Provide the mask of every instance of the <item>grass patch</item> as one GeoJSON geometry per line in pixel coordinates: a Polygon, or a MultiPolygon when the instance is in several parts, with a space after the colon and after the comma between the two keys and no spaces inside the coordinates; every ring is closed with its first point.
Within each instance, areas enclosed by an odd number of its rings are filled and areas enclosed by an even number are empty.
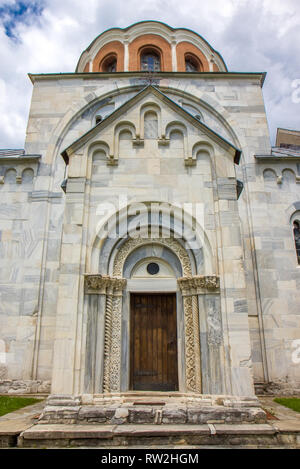
{"type": "Polygon", "coordinates": [[[300,398],[275,398],[274,401],[275,402],[280,404],[293,410],[297,412],[300,412],[300,398]]]}
{"type": "Polygon", "coordinates": [[[19,409],[42,401],[42,399],[41,399],[22,397],[0,396],[0,416],[2,416],[8,413],[15,411],[19,409]]]}

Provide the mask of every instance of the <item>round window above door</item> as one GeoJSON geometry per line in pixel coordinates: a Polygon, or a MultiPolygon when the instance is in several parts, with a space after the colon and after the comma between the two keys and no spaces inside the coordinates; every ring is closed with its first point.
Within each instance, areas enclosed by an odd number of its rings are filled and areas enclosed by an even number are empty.
{"type": "Polygon", "coordinates": [[[131,278],[174,278],[175,276],[174,272],[171,266],[166,262],[160,259],[156,258],[148,258],[141,261],[134,267],[132,271],[131,278]]]}

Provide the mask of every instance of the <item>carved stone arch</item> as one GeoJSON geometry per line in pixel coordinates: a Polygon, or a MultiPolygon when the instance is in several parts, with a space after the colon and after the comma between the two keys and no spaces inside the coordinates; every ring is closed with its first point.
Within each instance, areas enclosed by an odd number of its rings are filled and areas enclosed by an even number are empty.
{"type": "Polygon", "coordinates": [[[187,135],[187,129],[186,125],[182,122],[178,121],[171,121],[173,122],[169,122],[166,126],[165,131],[166,138],[168,138],[170,134],[173,130],[180,130],[186,137],[187,135]]]}
{"type": "MultiPolygon", "coordinates": [[[[104,346],[106,353],[104,359],[104,365],[103,388],[104,392],[120,391],[121,385],[121,363],[122,359],[121,355],[122,333],[122,302],[120,296],[110,296],[106,303],[105,334],[104,346]]],[[[184,337],[186,368],[186,382],[185,387],[187,391],[196,392],[201,392],[200,340],[199,321],[199,315],[197,298],[189,294],[186,289],[183,297],[184,311],[184,325],[185,333],[184,337]]],[[[130,255],[134,251],[139,247],[149,245],[155,241],[141,238],[136,239],[128,238],[117,252],[114,260],[113,273],[112,278],[122,278],[124,265],[126,260],[130,255]]],[[[181,280],[194,278],[191,274],[191,268],[189,256],[179,242],[173,239],[156,239],[154,244],[160,244],[169,248],[178,258],[181,264],[184,276],[181,280]]]]}
{"type": "MultiPolygon", "coordinates": [[[[167,203],[174,219],[172,230],[172,235],[178,242],[182,243],[189,254],[195,258],[195,266],[193,269],[193,274],[200,273],[211,274],[217,271],[216,255],[213,250],[203,226],[195,217],[180,207],[179,208],[167,203]],[[182,233],[182,220],[186,226],[186,231],[182,233]],[[189,238],[190,231],[193,237],[189,238]]],[[[113,250],[116,244],[121,244],[128,235],[128,211],[130,206],[136,202],[133,199],[130,204],[126,204],[123,208],[116,210],[116,207],[112,204],[105,217],[97,223],[97,231],[91,244],[89,260],[87,266],[88,271],[99,272],[105,274],[109,274],[109,265],[113,250]],[[102,266],[98,265],[101,258],[102,266]],[[118,235],[116,235],[116,225],[118,230],[118,235]]],[[[150,203],[153,209],[153,203],[159,211],[163,211],[166,205],[164,201],[157,200],[150,203]]],[[[146,208],[149,202],[144,202],[146,208]]],[[[168,238],[167,233],[164,236],[168,238]]],[[[169,212],[166,211],[167,217],[169,212]]]]}
{"type": "Polygon", "coordinates": [[[97,140],[97,141],[90,144],[87,150],[88,165],[87,163],[87,177],[89,180],[92,176],[92,169],[93,165],[97,161],[101,160],[109,164],[111,158],[111,154],[110,150],[109,145],[108,143],[103,141],[104,140],[97,140]]]}
{"type": "MultiPolygon", "coordinates": [[[[112,89],[104,94],[95,95],[95,98],[87,103],[84,98],[80,99],[77,103],[73,103],[61,119],[54,128],[51,134],[46,155],[47,161],[52,162],[58,158],[63,163],[60,155],[62,150],[69,144],[64,140],[70,133],[70,129],[82,115],[93,110],[94,106],[98,109],[99,103],[103,103],[103,101],[114,98],[123,94],[129,94],[140,91],[143,87],[141,86],[125,86],[127,87],[116,89],[118,90],[112,89]]],[[[68,142],[72,144],[72,141],[68,142]]]]}
{"type": "MultiPolygon", "coordinates": [[[[112,52],[108,52],[104,57],[99,60],[98,67],[98,71],[96,66],[93,67],[97,70],[94,71],[106,72],[110,72],[109,73],[118,71],[116,70],[120,69],[120,65],[118,63],[120,60],[119,55],[117,52],[113,51],[112,52]],[[114,69],[110,69],[110,66],[111,68],[113,63],[114,65],[114,69]]],[[[117,70],[119,71],[123,71],[124,70],[117,70]]]]}
{"type": "Polygon", "coordinates": [[[265,181],[274,179],[275,182],[278,176],[274,168],[265,168],[263,171],[263,177],[265,181]]]}
{"type": "MultiPolygon", "coordinates": [[[[127,327],[124,326],[124,321],[128,321],[129,292],[126,287],[126,276],[124,269],[127,260],[130,256],[138,262],[142,258],[133,254],[146,246],[161,246],[163,250],[169,251],[177,258],[182,270],[181,276],[176,275],[178,288],[177,293],[180,305],[179,313],[182,318],[183,330],[181,359],[184,364],[180,384],[182,392],[202,392],[200,328],[199,323],[201,317],[202,323],[206,321],[206,296],[208,292],[208,305],[212,298],[218,293],[219,281],[217,275],[197,275],[192,265],[192,260],[193,251],[189,252],[183,244],[182,239],[166,238],[132,238],[125,233],[119,230],[117,239],[101,239],[100,235],[94,240],[94,253],[101,261],[102,267],[98,269],[99,274],[86,276],[86,291],[91,294],[96,293],[103,295],[101,301],[105,309],[104,340],[103,387],[100,391],[109,392],[119,392],[127,389],[121,370],[126,368],[126,358],[123,353],[128,343],[127,327]],[[205,306],[199,311],[199,303],[205,306]]],[[[209,322],[208,326],[209,334],[214,342],[214,346],[220,344],[220,327],[217,328],[218,336],[214,331],[213,327],[209,322]]],[[[123,218],[127,212],[127,205],[121,209],[122,215],[117,222],[122,228],[123,218]]],[[[204,354],[206,354],[207,343],[205,338],[203,345],[204,354]]],[[[219,322],[219,312],[217,312],[217,318],[219,322]]]]}
{"type": "Polygon", "coordinates": [[[172,251],[176,254],[182,266],[183,275],[190,277],[192,274],[190,259],[186,251],[178,241],[172,238],[168,239],[162,238],[153,239],[135,238],[129,238],[121,247],[118,251],[113,264],[113,276],[119,277],[123,277],[123,269],[125,262],[127,258],[131,253],[134,250],[141,246],[153,243],[156,244],[166,246],[172,251]]]}
{"type": "Polygon", "coordinates": [[[31,184],[33,183],[34,175],[34,170],[31,168],[25,168],[22,172],[21,179],[22,177],[22,183],[27,184],[31,184]]]}
{"type": "Polygon", "coordinates": [[[4,179],[5,183],[16,184],[17,172],[14,168],[8,168],[5,173],[4,179]]]}
{"type": "Polygon", "coordinates": [[[127,132],[131,134],[132,136],[132,140],[136,139],[136,130],[135,126],[132,122],[128,121],[122,121],[117,124],[114,129],[114,152],[113,152],[115,161],[118,161],[119,155],[120,135],[123,132],[127,132]]]}
{"type": "Polygon", "coordinates": [[[207,155],[208,155],[209,160],[213,179],[217,178],[216,177],[216,174],[214,164],[214,155],[215,153],[213,145],[209,142],[203,140],[195,143],[192,148],[192,160],[193,164],[196,164],[197,160],[197,159],[201,157],[200,154],[203,153],[207,155]]]}
{"type": "Polygon", "coordinates": [[[157,116],[157,120],[158,138],[161,138],[162,134],[162,128],[161,111],[161,107],[156,103],[150,102],[148,102],[143,104],[140,108],[139,123],[139,131],[138,133],[141,139],[144,139],[145,129],[145,116],[148,112],[152,112],[156,114],[157,116]]]}
{"type": "Polygon", "coordinates": [[[274,185],[279,184],[282,182],[282,177],[277,175],[277,172],[272,168],[264,168],[262,176],[263,174],[264,185],[266,189],[274,189],[274,185]]]}
{"type": "Polygon", "coordinates": [[[183,276],[182,265],[177,255],[167,246],[152,242],[143,244],[131,251],[125,260],[123,267],[123,278],[130,279],[136,275],[137,270],[149,263],[149,258],[153,262],[162,262],[164,266],[167,266],[166,270],[171,278],[179,278],[183,276]]]}
{"type": "Polygon", "coordinates": [[[292,218],[296,212],[299,212],[300,214],[300,200],[298,201],[296,201],[292,204],[286,209],[287,218],[287,222],[290,224],[292,222],[292,218]]]}
{"type": "Polygon", "coordinates": [[[183,136],[183,153],[184,159],[185,161],[188,157],[188,151],[189,145],[188,138],[188,134],[186,125],[181,122],[177,121],[172,121],[167,124],[164,133],[166,137],[166,139],[170,140],[171,139],[171,135],[173,132],[177,132],[182,134],[183,136]]]}
{"type": "Polygon", "coordinates": [[[296,176],[295,172],[291,169],[290,168],[286,168],[282,170],[282,183],[284,183],[286,182],[287,184],[292,183],[296,183],[296,176]]]}
{"type": "MultiPolygon", "coordinates": [[[[108,98],[113,98],[122,94],[137,92],[143,88],[142,84],[135,86],[128,86],[121,88],[108,90],[108,93],[96,95],[94,99],[87,103],[84,98],[80,99],[77,103],[72,104],[65,114],[53,129],[49,140],[49,144],[46,156],[48,162],[57,159],[60,155],[62,149],[66,147],[65,137],[69,134],[70,129],[83,113],[87,112],[99,103],[108,98]]],[[[194,96],[189,93],[170,87],[160,87],[161,91],[166,94],[171,93],[190,100],[200,107],[202,107],[212,114],[228,131],[232,138],[232,142],[239,148],[246,144],[242,131],[237,122],[222,105],[211,97],[211,103],[209,104],[203,100],[194,96]]],[[[243,162],[243,153],[242,160],[243,162]]]]}

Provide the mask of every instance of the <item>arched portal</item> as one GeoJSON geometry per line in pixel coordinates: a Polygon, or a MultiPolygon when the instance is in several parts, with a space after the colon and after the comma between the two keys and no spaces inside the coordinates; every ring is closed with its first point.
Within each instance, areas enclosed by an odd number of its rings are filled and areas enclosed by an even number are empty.
{"type": "MultiPolygon", "coordinates": [[[[172,238],[128,238],[116,242],[108,258],[108,274],[86,276],[86,294],[100,294],[102,298],[100,307],[106,311],[103,320],[104,337],[103,342],[104,354],[101,390],[105,393],[122,392],[130,390],[195,392],[199,393],[203,392],[201,363],[201,346],[207,349],[207,336],[200,345],[200,322],[206,323],[205,305],[207,296],[218,305],[219,281],[217,276],[194,275],[191,256],[179,240],[172,238]],[[155,335],[159,332],[163,336],[159,342],[155,335]],[[199,301],[202,306],[199,310],[199,301]]],[[[217,322],[221,320],[218,309],[214,312],[217,322]]],[[[105,243],[101,251],[105,252],[105,243]]],[[[220,345],[217,339],[215,345],[220,345]]]]}

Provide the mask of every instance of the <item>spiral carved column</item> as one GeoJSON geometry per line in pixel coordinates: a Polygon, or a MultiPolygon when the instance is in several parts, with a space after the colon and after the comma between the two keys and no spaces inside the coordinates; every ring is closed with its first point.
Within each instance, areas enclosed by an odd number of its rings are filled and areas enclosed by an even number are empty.
{"type": "Polygon", "coordinates": [[[104,355],[103,391],[104,393],[112,392],[116,392],[120,391],[120,378],[121,356],[121,334],[122,312],[122,293],[126,283],[126,279],[112,277],[105,275],[86,275],[85,280],[85,290],[87,294],[102,294],[106,296],[105,317],[104,355]]]}

